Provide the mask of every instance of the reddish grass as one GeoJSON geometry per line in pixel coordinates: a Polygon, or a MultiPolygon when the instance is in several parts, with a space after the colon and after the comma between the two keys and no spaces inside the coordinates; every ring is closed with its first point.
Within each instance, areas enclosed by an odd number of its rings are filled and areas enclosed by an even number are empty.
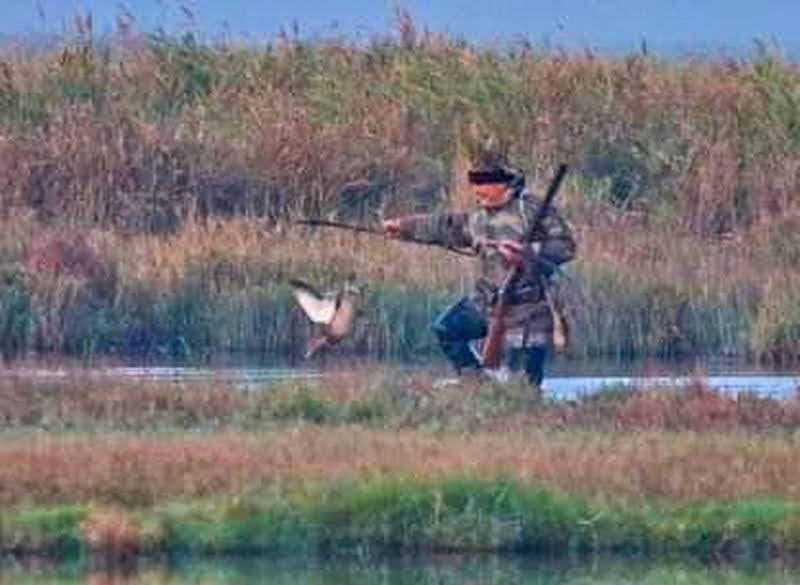
{"type": "Polygon", "coordinates": [[[142,553],[147,552],[148,543],[143,536],[143,530],[129,512],[117,506],[108,506],[102,507],[94,506],[89,511],[82,525],[83,540],[86,544],[88,551],[94,558],[95,562],[100,558],[110,563],[120,563],[133,558],[142,553]]]}
{"type": "Polygon", "coordinates": [[[632,389],[609,395],[603,393],[573,401],[532,401],[528,389],[519,388],[496,389],[490,386],[471,385],[455,388],[434,388],[432,377],[425,373],[399,374],[390,368],[383,372],[357,368],[350,370],[330,370],[318,381],[287,382],[246,391],[229,381],[211,381],[204,383],[166,383],[131,380],[110,382],[101,378],[75,375],[62,381],[45,382],[6,376],[0,383],[0,420],[6,428],[33,428],[54,431],[103,431],[193,429],[241,430],[286,424],[287,419],[308,417],[313,409],[329,412],[328,424],[347,422],[347,412],[365,408],[371,409],[372,417],[364,420],[366,425],[397,428],[422,428],[432,424],[455,430],[461,429],[522,432],[529,429],[611,431],[790,431],[800,426],[800,394],[784,400],[762,398],[750,393],[731,395],[710,390],[700,378],[687,387],[669,388],[660,387],[632,389]],[[304,399],[314,403],[304,410],[304,399]]]}
{"type": "Polygon", "coordinates": [[[80,278],[95,279],[104,278],[107,270],[99,251],[88,242],[85,233],[75,230],[62,229],[42,233],[40,237],[32,242],[25,261],[26,269],[33,273],[45,274],[56,276],[62,275],[80,278]]]}
{"type": "MultiPolygon", "coordinates": [[[[689,430],[699,432],[723,432],[749,429],[760,430],[796,429],[800,423],[800,400],[796,397],[786,400],[761,398],[752,394],[728,395],[708,389],[704,382],[698,381],[685,388],[646,388],[632,391],[618,398],[609,399],[589,397],[577,403],[554,403],[536,413],[517,415],[517,422],[507,421],[511,428],[523,428],[530,424],[544,425],[550,428],[580,428],[643,431],[649,430],[666,431],[689,430]]],[[[493,424],[504,424],[500,421],[493,424]]]]}
{"type": "MultiPolygon", "coordinates": [[[[433,477],[454,474],[506,474],[526,480],[542,481],[569,491],[588,494],[610,494],[625,498],[661,497],[679,500],[774,496],[800,501],[800,456],[796,439],[740,434],[644,432],[620,434],[530,432],[526,434],[433,435],[418,431],[372,431],[359,428],[328,428],[304,425],[261,436],[223,433],[198,436],[146,437],[107,434],[93,437],[32,436],[6,441],[0,446],[0,503],[9,504],[26,501],[44,502],[93,500],[131,505],[151,503],[167,497],[194,496],[262,488],[294,480],[333,480],[377,474],[396,473],[433,477]]],[[[125,530],[98,520],[96,530],[125,530]]]]}
{"type": "MultiPolygon", "coordinates": [[[[42,218],[72,218],[130,228],[169,227],[197,213],[234,210],[263,214],[272,219],[331,210],[343,188],[364,181],[395,181],[382,212],[413,208],[407,192],[417,184],[446,182],[486,131],[500,137],[535,178],[547,173],[556,161],[567,160],[593,177],[586,154],[621,149],[621,158],[607,161],[618,169],[635,160],[650,168],[646,199],[674,204],[673,225],[704,234],[725,233],[792,211],[799,176],[790,94],[799,83],[796,66],[767,56],[749,61],[684,60],[675,64],[640,55],[612,58],[589,54],[562,55],[520,48],[510,57],[481,47],[467,47],[441,38],[421,37],[417,43],[361,47],[339,39],[304,45],[288,41],[268,50],[182,46],[179,41],[150,43],[135,35],[115,48],[112,59],[81,42],[29,59],[11,50],[1,53],[3,93],[16,108],[0,121],[0,177],[6,209],[33,207],[42,218]]],[[[646,204],[644,219],[659,215],[646,204]]],[[[446,195],[454,202],[461,197],[451,189],[446,195]]]]}

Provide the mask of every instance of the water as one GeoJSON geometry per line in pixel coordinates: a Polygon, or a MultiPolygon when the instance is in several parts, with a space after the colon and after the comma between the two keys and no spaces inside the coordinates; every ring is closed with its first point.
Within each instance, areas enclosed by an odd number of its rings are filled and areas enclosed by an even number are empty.
{"type": "Polygon", "coordinates": [[[711,389],[730,394],[749,392],[765,397],[780,398],[792,398],[800,391],[800,371],[796,370],[771,368],[727,360],[703,360],[679,362],[673,361],[642,360],[623,363],[607,361],[580,362],[558,361],[551,365],[544,383],[544,389],[550,395],[557,398],[571,398],[584,394],[589,394],[610,386],[646,386],[650,387],[687,385],[701,381],[711,389]]]}
{"type": "Polygon", "coordinates": [[[463,558],[446,556],[398,559],[387,561],[339,561],[312,559],[272,559],[185,561],[176,566],[147,566],[120,571],[63,567],[27,568],[19,566],[5,568],[0,575],[0,584],[43,585],[251,585],[265,584],[288,585],[474,585],[504,584],[559,585],[670,585],[678,583],[697,585],[781,585],[799,582],[800,573],[797,569],[773,564],[707,566],[699,563],[664,563],[617,559],[597,559],[587,563],[508,557],[473,557],[463,558]]]}
{"type": "MultiPolygon", "coordinates": [[[[677,386],[689,384],[702,380],[710,388],[727,393],[751,392],[764,397],[791,398],[800,393],[800,371],[769,369],[734,362],[714,361],[692,362],[640,361],[631,362],[589,361],[579,362],[558,360],[549,365],[543,387],[547,396],[558,399],[570,399],[613,386],[677,386]]],[[[140,380],[183,383],[218,381],[247,387],[260,386],[283,380],[313,380],[323,378],[328,372],[354,370],[368,373],[375,370],[410,374],[428,372],[444,377],[452,375],[445,364],[438,362],[422,365],[404,365],[375,362],[338,362],[334,360],[324,364],[291,367],[283,366],[266,366],[243,363],[222,362],[208,366],[97,363],[88,367],[60,361],[55,364],[31,361],[6,364],[6,372],[17,376],[44,379],[65,378],[79,372],[83,375],[108,380],[140,380]]]]}

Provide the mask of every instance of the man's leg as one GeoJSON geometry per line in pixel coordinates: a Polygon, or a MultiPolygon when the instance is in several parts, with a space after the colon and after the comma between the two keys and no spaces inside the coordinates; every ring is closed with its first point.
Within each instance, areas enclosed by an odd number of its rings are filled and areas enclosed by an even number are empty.
{"type": "Polygon", "coordinates": [[[547,348],[543,346],[532,346],[525,350],[527,353],[525,365],[525,369],[528,379],[533,386],[541,387],[544,375],[544,366],[547,355],[547,348]]]}
{"type": "Polygon", "coordinates": [[[466,297],[444,311],[434,322],[433,328],[443,352],[460,375],[465,370],[477,370],[481,368],[481,364],[470,347],[469,342],[486,336],[487,330],[486,319],[470,299],[466,297]]]}
{"type": "Polygon", "coordinates": [[[544,366],[547,355],[547,348],[543,346],[531,346],[527,347],[521,347],[511,348],[508,353],[506,364],[511,371],[518,371],[523,368],[529,381],[534,387],[540,387],[544,376],[544,366]]]}

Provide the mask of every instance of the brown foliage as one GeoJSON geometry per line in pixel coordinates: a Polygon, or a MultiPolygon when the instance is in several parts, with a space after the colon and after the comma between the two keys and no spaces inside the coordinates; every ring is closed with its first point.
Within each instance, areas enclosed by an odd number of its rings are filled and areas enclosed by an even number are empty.
{"type": "Polygon", "coordinates": [[[89,511],[87,516],[82,525],[82,533],[89,552],[96,557],[99,557],[110,563],[124,562],[133,558],[142,553],[147,552],[148,543],[142,533],[142,529],[132,517],[130,513],[120,507],[101,507],[93,506],[89,511]]]}
{"type": "Polygon", "coordinates": [[[169,229],[190,215],[212,213],[265,215],[278,220],[302,213],[332,212],[345,186],[362,180],[380,186],[370,196],[385,197],[385,184],[400,184],[401,196],[388,198],[400,208],[414,207],[414,187],[445,186],[466,145],[459,129],[467,122],[476,122],[514,146],[511,155],[537,176],[561,160],[568,160],[588,178],[607,178],[633,161],[646,170],[647,198],[657,203],[664,198],[676,206],[675,224],[702,233],[724,233],[788,211],[795,205],[798,159],[788,96],[799,79],[792,63],[691,61],[667,63],[638,54],[615,59],[592,55],[541,54],[524,49],[508,60],[488,49],[465,47],[435,36],[409,35],[399,23],[401,41],[394,46],[360,47],[337,40],[307,46],[286,42],[263,52],[147,42],[143,39],[121,43],[112,61],[83,44],[29,60],[10,54],[4,64],[7,91],[40,117],[0,122],[0,183],[8,208],[32,206],[43,218],[73,218],[140,229],[169,229]],[[589,164],[594,152],[603,164],[589,164]]]}
{"type": "Polygon", "coordinates": [[[62,275],[88,279],[101,278],[107,274],[107,268],[100,253],[89,243],[84,232],[65,228],[53,230],[41,230],[38,236],[30,244],[26,260],[26,267],[30,272],[45,273],[56,277],[62,275]]]}
{"type": "MultiPolygon", "coordinates": [[[[24,501],[46,502],[91,500],[136,505],[177,496],[198,496],[260,488],[295,479],[332,480],[384,473],[397,473],[433,477],[451,474],[506,474],[523,479],[542,481],[570,491],[588,494],[614,493],[620,497],[661,497],[684,500],[774,496],[800,500],[800,467],[796,439],[737,434],[648,432],[604,435],[536,432],[500,434],[434,435],[418,431],[372,431],[356,428],[335,429],[303,425],[277,433],[254,435],[224,433],[182,437],[138,437],[119,435],[92,437],[35,436],[6,442],[0,446],[0,501],[7,504],[24,501]]],[[[91,526],[122,550],[134,545],[133,528],[112,516],[102,516],[91,526]]]]}
{"type": "Polygon", "coordinates": [[[485,428],[499,430],[523,430],[527,428],[568,429],[580,429],[606,431],[658,431],[731,432],[792,430],[800,426],[800,400],[793,398],[781,400],[760,397],[747,393],[729,395],[709,389],[701,379],[687,387],[667,388],[663,387],[643,388],[620,391],[619,395],[607,397],[603,395],[585,397],[577,401],[557,401],[508,417],[499,417],[486,423],[485,428]]]}

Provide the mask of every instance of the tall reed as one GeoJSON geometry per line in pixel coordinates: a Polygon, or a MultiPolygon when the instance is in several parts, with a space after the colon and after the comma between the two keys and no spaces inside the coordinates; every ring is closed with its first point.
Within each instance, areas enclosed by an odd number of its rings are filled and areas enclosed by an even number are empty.
{"type": "Polygon", "coordinates": [[[471,273],[460,263],[404,250],[344,235],[322,237],[288,227],[292,218],[323,215],[370,223],[391,215],[465,205],[463,174],[471,152],[486,135],[495,135],[537,188],[558,161],[570,162],[574,171],[560,203],[580,236],[581,262],[574,268],[584,305],[575,305],[576,354],[637,355],[726,352],[793,360],[798,354],[798,334],[789,293],[777,292],[774,275],[783,273],[780,291],[795,290],[793,223],[798,176],[797,96],[800,86],[795,64],[762,50],[749,59],[663,59],[647,53],[614,58],[592,54],[557,54],[523,44],[497,48],[475,46],[420,32],[414,23],[403,19],[397,35],[363,45],[343,39],[308,41],[285,38],[264,48],[201,43],[193,36],[144,35],[127,28],[109,43],[98,42],[86,24],[57,50],[33,54],[6,48],[0,56],[0,199],[7,224],[25,232],[22,246],[10,236],[3,246],[3,348],[9,354],[36,348],[87,354],[135,350],[194,355],[229,349],[277,352],[300,344],[280,335],[293,320],[282,278],[304,272],[334,280],[353,261],[378,284],[369,302],[374,322],[362,346],[378,354],[406,356],[433,345],[425,323],[447,300],[468,288],[471,273]],[[68,239],[84,268],[48,280],[29,265],[46,232],[60,226],[89,234],[88,247],[101,257],[79,256],[84,244],[68,239]],[[29,280],[16,262],[27,264],[29,280]],[[463,281],[450,273],[464,269],[463,281]]]}

